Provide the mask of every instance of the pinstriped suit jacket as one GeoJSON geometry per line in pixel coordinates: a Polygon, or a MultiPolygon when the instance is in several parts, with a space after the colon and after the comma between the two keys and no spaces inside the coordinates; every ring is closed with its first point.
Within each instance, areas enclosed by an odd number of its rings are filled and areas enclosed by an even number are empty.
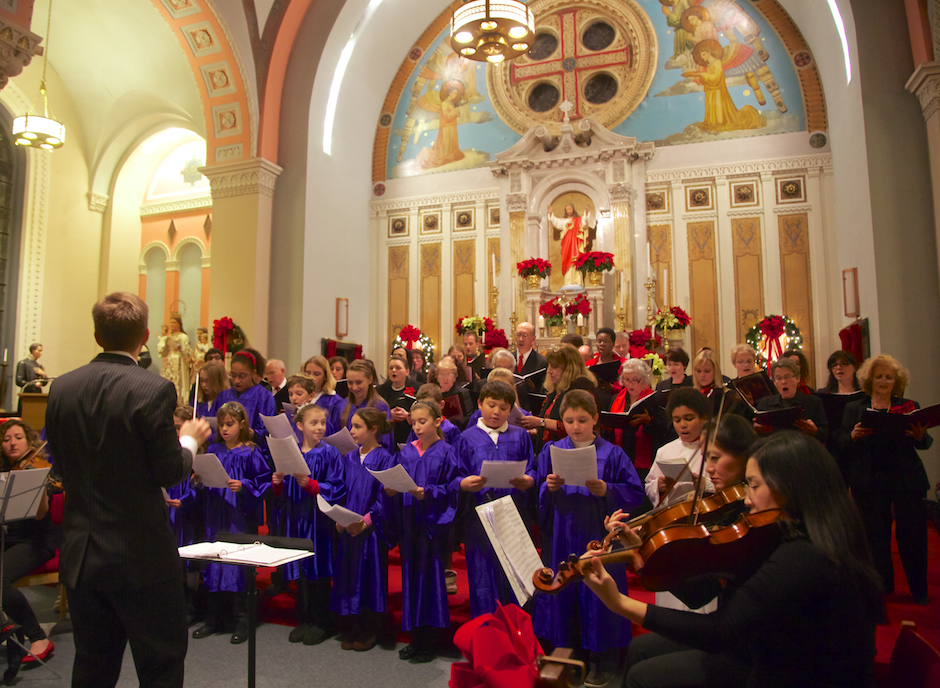
{"type": "Polygon", "coordinates": [[[181,576],[181,569],[161,487],[168,488],[190,477],[193,455],[179,444],[171,417],[177,401],[174,384],[137,366],[131,358],[118,354],[102,353],[86,366],[59,377],[50,389],[46,418],[46,430],[52,455],[61,467],[66,493],[59,572],[65,585],[73,589],[78,586],[102,589],[142,587],[181,576]]]}

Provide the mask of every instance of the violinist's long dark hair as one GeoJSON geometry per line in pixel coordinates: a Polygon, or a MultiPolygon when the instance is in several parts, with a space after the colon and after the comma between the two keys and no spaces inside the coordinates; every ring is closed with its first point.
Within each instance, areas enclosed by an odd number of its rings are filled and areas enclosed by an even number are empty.
{"type": "Polygon", "coordinates": [[[776,432],[760,440],[753,447],[751,456],[757,463],[765,483],[783,498],[783,510],[790,519],[799,523],[814,545],[828,558],[836,564],[847,585],[855,586],[864,596],[872,618],[881,620],[885,614],[881,580],[873,565],[860,514],[851,498],[835,461],[825,448],[816,440],[796,431],[776,432]]]}

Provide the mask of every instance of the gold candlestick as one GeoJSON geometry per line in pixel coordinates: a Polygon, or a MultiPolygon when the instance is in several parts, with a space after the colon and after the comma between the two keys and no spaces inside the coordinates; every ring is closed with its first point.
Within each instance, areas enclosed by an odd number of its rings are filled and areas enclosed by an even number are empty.
{"type": "Polygon", "coordinates": [[[510,343],[510,347],[511,351],[515,352],[516,350],[515,335],[516,325],[518,318],[514,309],[509,319],[511,324],[511,332],[509,335],[510,343]]]}
{"type": "Polygon", "coordinates": [[[499,297],[499,293],[498,289],[494,287],[491,293],[491,314],[490,316],[493,323],[495,327],[497,323],[497,314],[499,297]]]}
{"type": "Polygon", "coordinates": [[[623,309],[615,310],[615,316],[617,320],[618,326],[618,331],[625,332],[627,331],[627,322],[626,311],[623,309]]]}
{"type": "Polygon", "coordinates": [[[655,317],[652,312],[652,296],[651,298],[652,291],[655,285],[655,281],[653,277],[649,277],[644,285],[647,291],[647,321],[652,333],[655,317]]]}

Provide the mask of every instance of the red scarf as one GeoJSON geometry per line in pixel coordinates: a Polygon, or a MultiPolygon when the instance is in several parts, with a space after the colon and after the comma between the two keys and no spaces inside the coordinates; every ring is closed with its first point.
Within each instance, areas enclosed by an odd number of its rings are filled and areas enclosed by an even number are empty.
{"type": "MultiPolygon", "coordinates": [[[[634,456],[630,457],[633,461],[634,467],[638,469],[648,469],[652,467],[653,456],[652,437],[645,430],[645,425],[640,425],[635,429],[634,456]]],[[[611,413],[623,413],[628,407],[628,394],[626,388],[615,397],[611,407],[611,413]]],[[[615,429],[614,433],[615,441],[618,446],[623,446],[623,430],[615,429]]],[[[653,394],[652,388],[647,388],[640,393],[639,400],[653,394]]]]}

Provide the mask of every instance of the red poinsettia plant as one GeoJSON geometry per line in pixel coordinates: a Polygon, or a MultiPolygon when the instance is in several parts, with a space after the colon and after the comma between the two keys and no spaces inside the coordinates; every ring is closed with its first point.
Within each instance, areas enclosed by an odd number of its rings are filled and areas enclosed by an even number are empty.
{"type": "Polygon", "coordinates": [[[495,348],[509,348],[509,343],[506,335],[504,329],[494,329],[485,333],[484,342],[484,350],[487,354],[495,348]]]}
{"type": "Polygon", "coordinates": [[[662,309],[658,310],[656,314],[654,324],[657,329],[664,330],[683,330],[690,324],[691,320],[690,316],[679,306],[673,306],[672,308],[662,309]]]}
{"type": "Polygon", "coordinates": [[[661,338],[652,334],[649,326],[644,328],[631,331],[629,335],[629,352],[631,358],[644,358],[647,353],[656,351],[659,347],[661,343],[661,338]]]}
{"type": "Polygon", "coordinates": [[[562,307],[559,301],[558,296],[544,303],[539,308],[539,314],[544,317],[546,326],[558,326],[562,325],[564,316],[562,307]]]}
{"type": "Polygon", "coordinates": [[[410,349],[413,348],[413,344],[419,340],[422,333],[418,328],[409,324],[402,328],[399,334],[401,341],[405,343],[406,348],[410,349]]]}
{"type": "Polygon", "coordinates": [[[547,277],[551,274],[552,266],[550,262],[539,258],[531,258],[517,263],[517,269],[519,276],[526,277],[533,275],[537,275],[542,278],[547,277]]]}
{"type": "Polygon", "coordinates": [[[581,253],[575,261],[575,268],[584,275],[589,272],[598,272],[611,271],[614,267],[613,254],[604,252],[596,252],[581,253]]]}
{"type": "Polygon", "coordinates": [[[475,316],[465,316],[458,319],[455,326],[455,331],[459,336],[467,332],[475,332],[478,336],[482,336],[493,329],[494,325],[491,319],[487,317],[475,316]]]}
{"type": "Polygon", "coordinates": [[[584,294],[578,294],[574,301],[572,303],[565,307],[565,315],[569,317],[573,320],[576,320],[578,315],[582,315],[585,319],[588,317],[592,310],[589,300],[585,296],[584,294]]]}

